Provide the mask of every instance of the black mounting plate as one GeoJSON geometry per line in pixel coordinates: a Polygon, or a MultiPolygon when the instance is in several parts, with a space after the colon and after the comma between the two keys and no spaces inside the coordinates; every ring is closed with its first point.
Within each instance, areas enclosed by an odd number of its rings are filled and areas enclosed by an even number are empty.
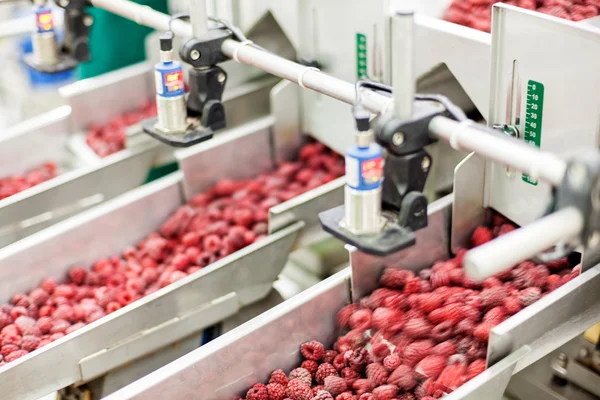
{"type": "Polygon", "coordinates": [[[144,132],[156,139],[170,146],[183,148],[184,147],[188,147],[212,138],[214,133],[212,129],[199,126],[195,126],[183,133],[179,134],[168,134],[156,129],[155,125],[156,125],[158,118],[145,119],[141,124],[144,132]]]}
{"type": "Polygon", "coordinates": [[[51,65],[40,64],[36,62],[34,55],[30,53],[24,56],[24,61],[27,65],[36,70],[45,73],[58,73],[73,69],[78,65],[78,61],[74,58],[69,56],[63,55],[59,55],[59,61],[57,64],[51,65]]]}
{"type": "Polygon", "coordinates": [[[324,230],[346,243],[352,245],[365,253],[380,256],[386,256],[412,246],[416,243],[416,236],[415,232],[409,230],[388,219],[381,233],[373,235],[355,235],[340,225],[344,217],[344,205],[319,213],[319,220],[324,230]]]}

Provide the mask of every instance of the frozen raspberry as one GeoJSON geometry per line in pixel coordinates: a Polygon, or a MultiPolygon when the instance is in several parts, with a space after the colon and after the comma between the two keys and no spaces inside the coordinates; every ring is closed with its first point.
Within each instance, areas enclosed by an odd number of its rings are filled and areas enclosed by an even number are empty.
{"type": "Polygon", "coordinates": [[[486,368],[486,360],[484,359],[477,359],[474,361],[468,366],[466,374],[467,380],[471,380],[472,379],[483,372],[486,368]]]}
{"type": "Polygon", "coordinates": [[[25,350],[18,350],[14,351],[5,357],[4,356],[4,361],[8,363],[16,360],[28,354],[29,352],[25,350]]]}
{"type": "Polygon", "coordinates": [[[313,400],[334,400],[333,396],[327,391],[323,390],[319,390],[314,397],[313,400]]]}
{"type": "Polygon", "coordinates": [[[433,327],[427,320],[423,318],[418,317],[410,319],[406,322],[404,326],[403,333],[410,337],[417,339],[427,337],[430,333],[433,327]]]}
{"type": "Polygon", "coordinates": [[[468,335],[472,334],[474,329],[475,329],[475,322],[469,319],[464,319],[457,324],[454,329],[454,333],[457,335],[468,335]]]}
{"type": "Polygon", "coordinates": [[[489,336],[491,329],[495,326],[493,323],[489,322],[483,322],[476,327],[473,333],[474,337],[478,340],[482,342],[486,342],[489,340],[489,336]]]}
{"type": "Polygon", "coordinates": [[[374,394],[370,393],[364,393],[360,395],[359,400],[377,400],[374,394]]]}
{"type": "Polygon", "coordinates": [[[27,316],[28,312],[28,311],[25,307],[19,306],[14,306],[10,311],[10,313],[9,313],[12,320],[15,320],[21,316],[27,316]]]}
{"type": "Polygon", "coordinates": [[[395,370],[391,374],[388,379],[388,383],[395,385],[402,391],[408,391],[412,389],[416,386],[416,380],[415,375],[413,370],[410,366],[406,365],[401,365],[395,370]]]}
{"type": "Polygon", "coordinates": [[[69,277],[74,284],[80,285],[84,283],[87,273],[87,272],[84,268],[80,267],[74,267],[69,270],[69,277]]]}
{"type": "Polygon", "coordinates": [[[66,320],[70,322],[74,322],[75,318],[75,315],[73,309],[70,305],[61,305],[57,307],[52,317],[56,320],[62,319],[66,320]]]}
{"type": "Polygon", "coordinates": [[[334,350],[325,350],[322,358],[321,361],[327,363],[333,363],[333,361],[338,354],[338,352],[334,350]]]}
{"type": "Polygon", "coordinates": [[[292,370],[289,375],[289,380],[299,379],[300,380],[310,385],[312,382],[312,377],[311,373],[307,370],[303,368],[297,368],[293,370],[292,370]]]}
{"type": "Polygon", "coordinates": [[[39,337],[42,335],[40,328],[36,325],[32,326],[27,326],[20,328],[21,332],[23,336],[27,336],[29,335],[39,337]]]}
{"type": "Polygon", "coordinates": [[[437,271],[435,271],[431,274],[430,281],[433,288],[435,288],[447,286],[451,283],[451,278],[448,270],[441,269],[437,271]]]}
{"type": "Polygon", "coordinates": [[[447,358],[443,356],[435,355],[431,355],[426,357],[417,364],[415,368],[415,372],[425,377],[437,378],[442,371],[446,366],[447,358]]]}
{"type": "Polygon", "coordinates": [[[277,383],[283,385],[284,387],[287,386],[288,382],[289,382],[287,377],[285,373],[281,369],[277,369],[271,373],[270,380],[269,378],[269,383],[277,383]]]}
{"type": "Polygon", "coordinates": [[[10,333],[8,334],[3,334],[1,337],[1,344],[2,346],[12,344],[17,346],[21,346],[22,341],[22,337],[18,334],[10,333]]]}
{"type": "Polygon", "coordinates": [[[293,400],[310,400],[313,398],[313,394],[310,385],[298,379],[292,379],[288,384],[286,390],[286,396],[293,400]]]}
{"type": "Polygon", "coordinates": [[[373,392],[377,400],[393,400],[397,394],[398,390],[398,387],[394,385],[388,384],[384,385],[382,385],[374,389],[373,392]]]}
{"type": "Polygon", "coordinates": [[[36,304],[37,306],[41,306],[45,304],[46,302],[50,297],[49,293],[45,290],[41,288],[35,288],[30,292],[29,296],[33,304],[36,304]]]}
{"type": "Polygon", "coordinates": [[[506,316],[507,312],[506,309],[502,306],[498,306],[500,307],[495,307],[490,310],[485,314],[483,318],[483,322],[489,322],[493,324],[494,325],[498,325],[508,317],[506,316]]]}
{"type": "Polygon", "coordinates": [[[1,312],[0,313],[0,329],[1,329],[8,325],[12,323],[12,318],[7,313],[1,312]]]}
{"type": "Polygon", "coordinates": [[[341,370],[341,376],[345,381],[350,388],[352,385],[356,380],[361,378],[361,376],[358,372],[351,368],[347,367],[341,370]]]}
{"type": "Polygon", "coordinates": [[[487,289],[485,289],[481,292],[480,297],[482,308],[489,309],[494,307],[503,305],[504,301],[508,296],[509,294],[507,290],[503,285],[499,287],[494,287],[487,289]]]}
{"type": "Polygon", "coordinates": [[[484,289],[487,289],[498,286],[502,286],[502,281],[499,279],[495,277],[492,277],[485,279],[482,283],[484,289]]]}
{"type": "Polygon", "coordinates": [[[531,287],[521,291],[519,294],[518,299],[522,307],[526,307],[534,303],[541,298],[541,289],[537,287],[531,287]]]}
{"type": "Polygon", "coordinates": [[[516,297],[510,296],[510,297],[505,298],[503,306],[506,311],[508,315],[513,315],[515,314],[521,310],[521,305],[519,299],[516,297]]]}
{"type": "Polygon", "coordinates": [[[315,375],[315,380],[316,380],[318,384],[323,385],[324,383],[325,378],[329,376],[338,376],[338,372],[337,371],[333,365],[328,363],[324,363],[320,365],[319,365],[318,369],[315,375]]]}
{"type": "Polygon", "coordinates": [[[54,334],[50,335],[49,340],[52,342],[60,339],[64,337],[65,335],[65,334],[61,332],[56,332],[58,333],[52,333],[54,334]]]}
{"type": "Polygon", "coordinates": [[[248,391],[246,395],[246,400],[269,400],[269,396],[267,391],[267,387],[263,384],[257,383],[249,390],[248,391]]]}
{"type": "Polygon", "coordinates": [[[347,390],[347,383],[345,379],[340,377],[334,376],[327,376],[324,381],[324,390],[328,391],[332,396],[336,396],[347,390]]]}
{"type": "Polygon", "coordinates": [[[5,358],[11,353],[15,351],[19,350],[19,346],[18,346],[14,344],[5,344],[7,345],[2,345],[0,349],[0,356],[1,354],[3,358],[5,358]]]}
{"type": "Polygon", "coordinates": [[[54,297],[64,297],[68,299],[70,299],[75,296],[75,291],[73,287],[69,285],[63,284],[61,284],[56,287],[53,294],[54,297]]]}
{"type": "Polygon", "coordinates": [[[21,349],[31,352],[35,350],[39,344],[40,342],[40,338],[35,336],[29,335],[22,337],[21,349]]]}
{"type": "Polygon", "coordinates": [[[435,310],[428,314],[428,320],[437,325],[447,321],[454,325],[461,321],[464,317],[464,313],[462,304],[452,303],[435,310]]]}
{"type": "Polygon", "coordinates": [[[353,395],[353,393],[348,391],[336,396],[335,400],[357,400],[357,397],[353,395]]]}
{"type": "Polygon", "coordinates": [[[434,292],[429,294],[420,296],[419,299],[419,308],[423,313],[428,314],[433,311],[441,307],[445,299],[438,293],[434,292]]]}
{"type": "Polygon", "coordinates": [[[551,292],[555,290],[560,287],[562,283],[561,281],[561,277],[558,275],[549,275],[546,281],[544,288],[549,292],[551,292]]]}
{"type": "Polygon", "coordinates": [[[492,240],[493,236],[492,232],[489,228],[480,226],[476,228],[472,235],[471,240],[474,247],[484,244],[492,240]]]}
{"type": "Polygon", "coordinates": [[[374,387],[380,386],[386,382],[389,375],[389,373],[382,364],[378,363],[372,363],[367,366],[365,371],[367,377],[371,382],[374,387]]]}
{"type": "Polygon", "coordinates": [[[406,284],[407,280],[415,277],[414,272],[406,270],[402,270],[394,268],[386,268],[383,273],[380,279],[380,284],[385,287],[390,288],[402,288],[406,284]]]}
{"type": "Polygon", "coordinates": [[[382,306],[388,308],[396,310],[405,310],[408,306],[407,296],[403,294],[397,293],[386,297],[383,301],[382,306]]]}
{"type": "Polygon", "coordinates": [[[319,342],[313,340],[305,343],[300,346],[301,353],[305,359],[317,361],[321,360],[324,354],[324,345],[319,342]]]}
{"type": "Polygon", "coordinates": [[[420,293],[423,287],[422,285],[422,281],[417,277],[413,277],[415,278],[410,278],[406,281],[403,293],[407,294],[420,293]]]}
{"type": "Polygon", "coordinates": [[[65,332],[67,334],[69,334],[79,329],[80,329],[87,325],[83,322],[79,322],[70,326],[65,332]]]}
{"type": "Polygon", "coordinates": [[[350,319],[354,312],[358,310],[358,305],[354,304],[349,304],[341,309],[338,313],[336,318],[338,326],[341,328],[348,328],[350,319]]]}
{"type": "Polygon", "coordinates": [[[57,286],[57,281],[52,278],[45,278],[40,285],[40,288],[46,291],[47,293],[52,294],[57,286]]]}
{"type": "Polygon", "coordinates": [[[322,385],[318,385],[313,387],[312,388],[313,396],[317,396],[316,395],[319,391],[324,390],[324,386],[322,385]]]}
{"type": "Polygon", "coordinates": [[[71,324],[67,321],[63,319],[59,319],[54,321],[51,330],[50,328],[50,333],[64,333],[66,330],[71,324]]]}
{"type": "Polygon", "coordinates": [[[457,349],[457,348],[456,344],[454,340],[448,340],[438,344],[431,350],[431,354],[433,355],[437,355],[441,356],[448,357],[456,353],[457,349]]]}
{"type": "Polygon", "coordinates": [[[28,327],[35,326],[36,321],[32,318],[27,316],[22,315],[24,316],[19,316],[15,321],[15,325],[20,329],[24,327],[28,327]]]}
{"type": "Polygon", "coordinates": [[[387,356],[386,356],[383,361],[383,366],[390,372],[396,369],[401,363],[401,359],[399,355],[395,354],[391,354],[387,356]]]}
{"type": "Polygon", "coordinates": [[[437,380],[437,384],[444,388],[446,392],[450,392],[462,385],[467,380],[466,376],[467,368],[465,365],[457,363],[457,364],[448,365],[442,372],[437,380]]]}
{"type": "Polygon", "coordinates": [[[349,321],[350,327],[353,329],[362,330],[366,330],[371,328],[372,318],[372,312],[368,309],[360,309],[353,313],[349,321]]]}
{"type": "Polygon", "coordinates": [[[429,355],[434,346],[434,342],[430,340],[420,340],[412,343],[407,346],[403,351],[403,363],[409,366],[414,366],[426,356],[429,355]]]}
{"type": "Polygon", "coordinates": [[[278,383],[270,383],[266,385],[266,389],[268,394],[268,400],[283,400],[285,397],[285,391],[286,387],[278,383]]]}
{"type": "Polygon", "coordinates": [[[43,334],[45,334],[49,333],[52,327],[53,323],[53,322],[52,318],[48,317],[41,317],[36,321],[36,325],[40,330],[43,334]]]}
{"type": "MultiPolygon", "coordinates": [[[[302,362],[301,367],[305,369],[310,372],[311,376],[314,376],[317,370],[319,365],[316,361],[312,360],[306,360],[302,362]]],[[[287,383],[287,378],[286,380],[286,385],[287,383]]]]}
{"type": "Polygon", "coordinates": [[[31,301],[29,297],[23,293],[18,293],[14,295],[13,295],[10,302],[16,306],[27,307],[31,304],[31,301]]]}
{"type": "Polygon", "coordinates": [[[357,395],[362,395],[363,393],[370,392],[373,388],[371,383],[370,380],[366,379],[357,379],[353,384],[352,386],[355,391],[357,395]]]}
{"type": "Polygon", "coordinates": [[[447,340],[452,337],[454,327],[452,321],[445,321],[435,326],[431,332],[430,337],[438,342],[442,342],[447,340]]]}
{"type": "MultiPolygon", "coordinates": [[[[347,367],[347,363],[345,359],[343,354],[337,354],[333,360],[332,363],[336,370],[340,371],[347,367]]],[[[316,372],[316,370],[318,366],[314,368],[316,372]]]]}
{"type": "Polygon", "coordinates": [[[379,307],[374,310],[372,314],[372,324],[374,328],[382,331],[393,332],[400,330],[403,326],[405,322],[402,312],[382,307],[379,307]]]}

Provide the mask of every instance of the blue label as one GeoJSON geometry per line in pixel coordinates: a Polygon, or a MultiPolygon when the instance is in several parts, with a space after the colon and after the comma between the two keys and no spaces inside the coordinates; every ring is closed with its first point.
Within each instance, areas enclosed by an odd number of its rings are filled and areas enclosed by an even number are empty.
{"type": "Polygon", "coordinates": [[[384,163],[383,156],[381,149],[378,145],[373,144],[367,148],[352,147],[347,153],[346,158],[346,181],[348,186],[356,190],[371,190],[379,188],[383,179],[383,167],[384,163]]]}
{"type": "Polygon", "coordinates": [[[180,64],[175,62],[167,63],[158,64],[155,71],[156,87],[157,94],[163,97],[172,97],[184,95],[184,88],[183,71],[180,64]]]}

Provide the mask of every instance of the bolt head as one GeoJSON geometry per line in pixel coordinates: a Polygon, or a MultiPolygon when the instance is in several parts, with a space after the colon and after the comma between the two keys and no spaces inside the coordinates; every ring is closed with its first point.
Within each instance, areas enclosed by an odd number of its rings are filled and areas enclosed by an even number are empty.
{"type": "Polygon", "coordinates": [[[88,15],[84,17],[83,22],[85,26],[89,27],[93,24],[94,20],[91,16],[88,15]]]}
{"type": "Polygon", "coordinates": [[[427,171],[429,168],[431,164],[431,160],[429,157],[425,157],[422,159],[421,166],[423,171],[427,171]]]}
{"type": "Polygon", "coordinates": [[[586,167],[583,164],[575,163],[570,166],[568,171],[569,177],[572,183],[576,187],[580,187],[584,185],[586,180],[588,176],[588,172],[586,167]]]}
{"type": "Polygon", "coordinates": [[[199,59],[201,56],[200,52],[197,50],[195,49],[190,52],[190,58],[195,61],[199,59]]]}
{"type": "Polygon", "coordinates": [[[69,4],[69,0],[60,0],[59,3],[62,8],[63,6],[63,8],[68,6],[69,4]]]}
{"type": "Polygon", "coordinates": [[[404,142],[405,138],[404,134],[401,132],[396,132],[392,137],[392,142],[395,146],[399,146],[404,142]]]}
{"type": "Polygon", "coordinates": [[[218,74],[217,79],[219,83],[223,83],[226,79],[226,75],[222,72],[218,74]]]}

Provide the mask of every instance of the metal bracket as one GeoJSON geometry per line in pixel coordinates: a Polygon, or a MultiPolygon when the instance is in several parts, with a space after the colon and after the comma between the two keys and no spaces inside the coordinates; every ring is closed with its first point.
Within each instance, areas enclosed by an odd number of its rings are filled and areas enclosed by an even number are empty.
{"type": "Polygon", "coordinates": [[[229,60],[221,51],[221,46],[225,40],[232,38],[232,32],[225,29],[213,29],[208,32],[206,37],[202,39],[192,38],[183,45],[180,50],[180,57],[185,62],[196,68],[210,67],[229,60]]]}

